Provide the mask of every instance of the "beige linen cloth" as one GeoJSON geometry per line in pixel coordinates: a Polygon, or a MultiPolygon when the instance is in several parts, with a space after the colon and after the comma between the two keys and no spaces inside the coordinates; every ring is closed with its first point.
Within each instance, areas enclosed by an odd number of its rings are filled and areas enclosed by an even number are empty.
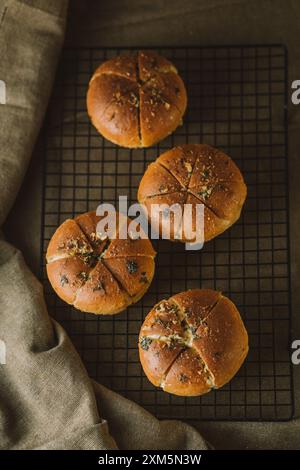
{"type": "MultiPolygon", "coordinates": [[[[27,268],[21,253],[2,239],[0,243],[0,339],[6,343],[6,365],[0,365],[0,449],[118,449],[205,449],[207,444],[193,428],[179,422],[160,422],[138,406],[97,384],[91,382],[78,355],[61,326],[49,318],[44,301],[42,286],[27,268]]],[[[65,1],[0,0],[0,79],[6,83],[6,105],[0,105],[0,225],[4,222],[19,189],[44,115],[64,34],[67,5],[65,1]]]]}

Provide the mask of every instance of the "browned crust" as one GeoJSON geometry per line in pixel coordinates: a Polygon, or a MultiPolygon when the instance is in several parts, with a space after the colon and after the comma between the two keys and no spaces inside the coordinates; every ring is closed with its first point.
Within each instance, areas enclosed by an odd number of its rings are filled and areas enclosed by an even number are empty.
{"type": "Polygon", "coordinates": [[[231,158],[222,151],[207,144],[194,144],[194,150],[197,155],[197,160],[193,172],[193,176],[190,181],[190,188],[197,186],[200,182],[204,183],[208,182],[210,183],[235,181],[239,181],[243,182],[243,178],[238,167],[231,158]]]}
{"type": "Polygon", "coordinates": [[[140,78],[143,82],[147,82],[153,75],[155,73],[168,73],[172,72],[177,74],[177,71],[173,64],[164,57],[158,54],[154,51],[149,51],[143,50],[138,53],[138,66],[139,70],[140,78]]]}
{"type": "Polygon", "coordinates": [[[161,93],[158,88],[150,86],[150,84],[146,84],[140,91],[140,118],[141,140],[141,147],[148,147],[158,142],[174,131],[181,122],[182,113],[174,101],[167,97],[169,95],[161,93]]]}
{"type": "MultiPolygon", "coordinates": [[[[131,240],[123,240],[119,238],[112,240],[102,239],[97,231],[97,225],[100,219],[93,211],[68,220],[58,228],[50,241],[46,256],[47,262],[47,272],[49,280],[57,294],[68,303],[83,311],[98,314],[113,314],[122,311],[129,305],[138,301],[148,289],[154,275],[155,265],[154,260],[155,252],[149,239],[131,240]]],[[[130,221],[126,219],[129,226],[130,221]]]]}
{"type": "MultiPolygon", "coordinates": [[[[146,206],[149,210],[159,196],[160,203],[171,204],[177,202],[180,192],[180,204],[192,204],[191,228],[195,231],[196,209],[198,204],[204,204],[204,241],[210,240],[223,232],[239,219],[247,193],[247,189],[240,171],[231,158],[219,150],[203,144],[186,144],[172,149],[158,157],[156,161],[149,166],[141,180],[138,191],[138,200],[146,206]],[[165,195],[159,188],[165,189],[165,195]]],[[[194,240],[184,233],[180,241],[185,242],[194,240]]],[[[149,222],[153,223],[149,215],[149,222]]],[[[170,240],[174,239],[171,235],[170,240]]]]}
{"type": "Polygon", "coordinates": [[[141,328],[139,338],[139,350],[140,358],[145,374],[154,385],[160,386],[166,391],[177,395],[188,396],[201,395],[208,392],[213,388],[221,387],[233,377],[242,365],[248,353],[248,336],[242,320],[236,306],[227,298],[219,292],[207,289],[194,289],[174,295],[170,299],[161,301],[148,314],[141,328]],[[166,361],[162,352],[162,343],[165,343],[168,350],[176,351],[170,360],[166,361]],[[160,358],[162,361],[161,368],[159,362],[160,358]]]}
{"type": "Polygon", "coordinates": [[[107,239],[101,240],[97,235],[97,231],[96,227],[100,219],[93,210],[92,212],[88,212],[80,215],[75,218],[74,221],[76,223],[88,240],[95,254],[100,255],[103,251],[107,243],[107,239]]]}
{"type": "Polygon", "coordinates": [[[116,239],[112,240],[108,248],[104,251],[103,258],[105,259],[113,257],[121,257],[144,256],[155,257],[156,253],[149,239],[145,239],[141,238],[135,239],[127,238],[129,239],[116,239]]]}
{"type": "Polygon", "coordinates": [[[231,221],[231,220],[236,221],[240,216],[241,210],[246,197],[246,189],[245,185],[238,182],[233,181],[228,183],[218,183],[211,187],[206,185],[199,188],[199,191],[191,190],[192,194],[199,199],[199,201],[206,205],[215,215],[221,219],[231,221]],[[201,194],[206,192],[208,187],[211,192],[208,198],[203,198],[201,194]]]}
{"type": "MultiPolygon", "coordinates": [[[[184,113],[187,105],[187,101],[186,96],[184,85],[181,79],[178,74],[172,70],[169,72],[160,73],[158,72],[152,72],[151,76],[142,88],[143,90],[148,92],[153,98],[153,104],[155,104],[155,101],[162,101],[166,105],[166,109],[170,109],[168,105],[174,105],[182,115],[184,113]]],[[[155,109],[153,107],[153,112],[155,109]]]]}
{"type": "MultiPolygon", "coordinates": [[[[236,215],[236,218],[231,220],[223,219],[217,216],[208,206],[204,205],[204,241],[208,241],[214,238],[225,231],[228,228],[239,218],[240,212],[236,215]]],[[[186,204],[192,204],[192,213],[194,214],[197,204],[203,204],[203,202],[197,198],[192,194],[189,193],[186,200],[186,204]]],[[[193,216],[192,222],[192,226],[193,232],[196,228],[195,222],[193,216]]],[[[186,241],[185,237],[183,241],[186,241]]]]}
{"type": "Polygon", "coordinates": [[[154,52],[142,51],[132,56],[119,56],[103,63],[94,73],[90,81],[87,97],[87,105],[88,113],[94,126],[104,137],[116,144],[131,148],[151,146],[174,131],[181,121],[187,105],[187,96],[185,87],[174,66],[168,61],[154,52]]]}

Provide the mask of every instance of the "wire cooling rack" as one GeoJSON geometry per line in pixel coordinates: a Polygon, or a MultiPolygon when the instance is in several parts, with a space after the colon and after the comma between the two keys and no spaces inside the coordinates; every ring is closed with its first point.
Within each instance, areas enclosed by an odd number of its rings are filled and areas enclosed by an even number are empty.
{"type": "Polygon", "coordinates": [[[290,334],[290,284],[289,261],[287,153],[287,53],[283,45],[268,46],[158,48],[159,52],[174,62],[187,86],[189,102],[183,125],[173,134],[152,148],[132,150],[117,147],[101,137],[91,125],[86,113],[85,97],[90,76],[99,63],[122,52],[131,52],[135,49],[64,49],[45,128],[44,198],[42,218],[42,269],[47,301],[50,312],[66,329],[80,354],[91,377],[140,404],[160,418],[179,418],[187,420],[287,420],[293,416],[293,395],[292,372],[289,354],[290,334]],[[207,143],[225,150],[239,165],[248,186],[248,197],[240,220],[222,235],[210,242],[199,253],[185,251],[183,244],[157,241],[156,275],[150,289],[141,301],[114,317],[100,317],[82,313],[62,302],[52,291],[45,274],[45,253],[49,240],[57,226],[67,218],[95,208],[101,202],[115,202],[119,195],[127,195],[131,203],[136,201],[137,188],[146,166],[165,150],[181,143],[207,143]],[[156,302],[177,292],[201,286],[221,290],[236,303],[245,322],[250,338],[250,351],[246,362],[232,381],[221,389],[198,398],[183,398],[170,395],[152,386],[143,373],[139,362],[137,346],[139,329],[146,314],[156,302]]]}

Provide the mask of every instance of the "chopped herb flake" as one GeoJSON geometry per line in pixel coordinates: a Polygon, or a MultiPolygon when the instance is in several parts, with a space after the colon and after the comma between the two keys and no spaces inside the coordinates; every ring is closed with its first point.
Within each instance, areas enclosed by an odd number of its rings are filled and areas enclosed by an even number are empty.
{"type": "Polygon", "coordinates": [[[88,273],[84,271],[83,271],[79,273],[78,272],[77,277],[82,281],[87,281],[89,277],[88,273]]]}
{"type": "Polygon", "coordinates": [[[128,260],[126,264],[127,269],[130,274],[132,274],[136,273],[138,269],[138,265],[135,261],[129,260],[128,260]]]}
{"type": "Polygon", "coordinates": [[[180,374],[179,378],[180,382],[185,383],[189,381],[189,377],[183,373],[180,373],[180,374]]]}

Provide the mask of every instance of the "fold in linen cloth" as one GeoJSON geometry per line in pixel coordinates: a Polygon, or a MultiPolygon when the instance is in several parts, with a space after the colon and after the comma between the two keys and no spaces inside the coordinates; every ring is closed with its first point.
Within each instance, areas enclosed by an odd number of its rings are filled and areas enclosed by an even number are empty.
{"type": "MultiPolygon", "coordinates": [[[[49,317],[44,299],[42,286],[27,267],[21,253],[0,237],[0,339],[6,347],[6,364],[0,364],[0,449],[201,449],[206,449],[207,445],[200,435],[191,427],[178,421],[159,421],[137,405],[100,385],[90,380],[82,363],[70,340],[61,326],[49,317]]],[[[63,40],[67,7],[67,2],[62,0],[5,0],[0,1],[0,78],[6,85],[6,104],[0,104],[0,226],[2,226],[20,187],[43,119],[51,89],[58,57],[63,40]]]]}

